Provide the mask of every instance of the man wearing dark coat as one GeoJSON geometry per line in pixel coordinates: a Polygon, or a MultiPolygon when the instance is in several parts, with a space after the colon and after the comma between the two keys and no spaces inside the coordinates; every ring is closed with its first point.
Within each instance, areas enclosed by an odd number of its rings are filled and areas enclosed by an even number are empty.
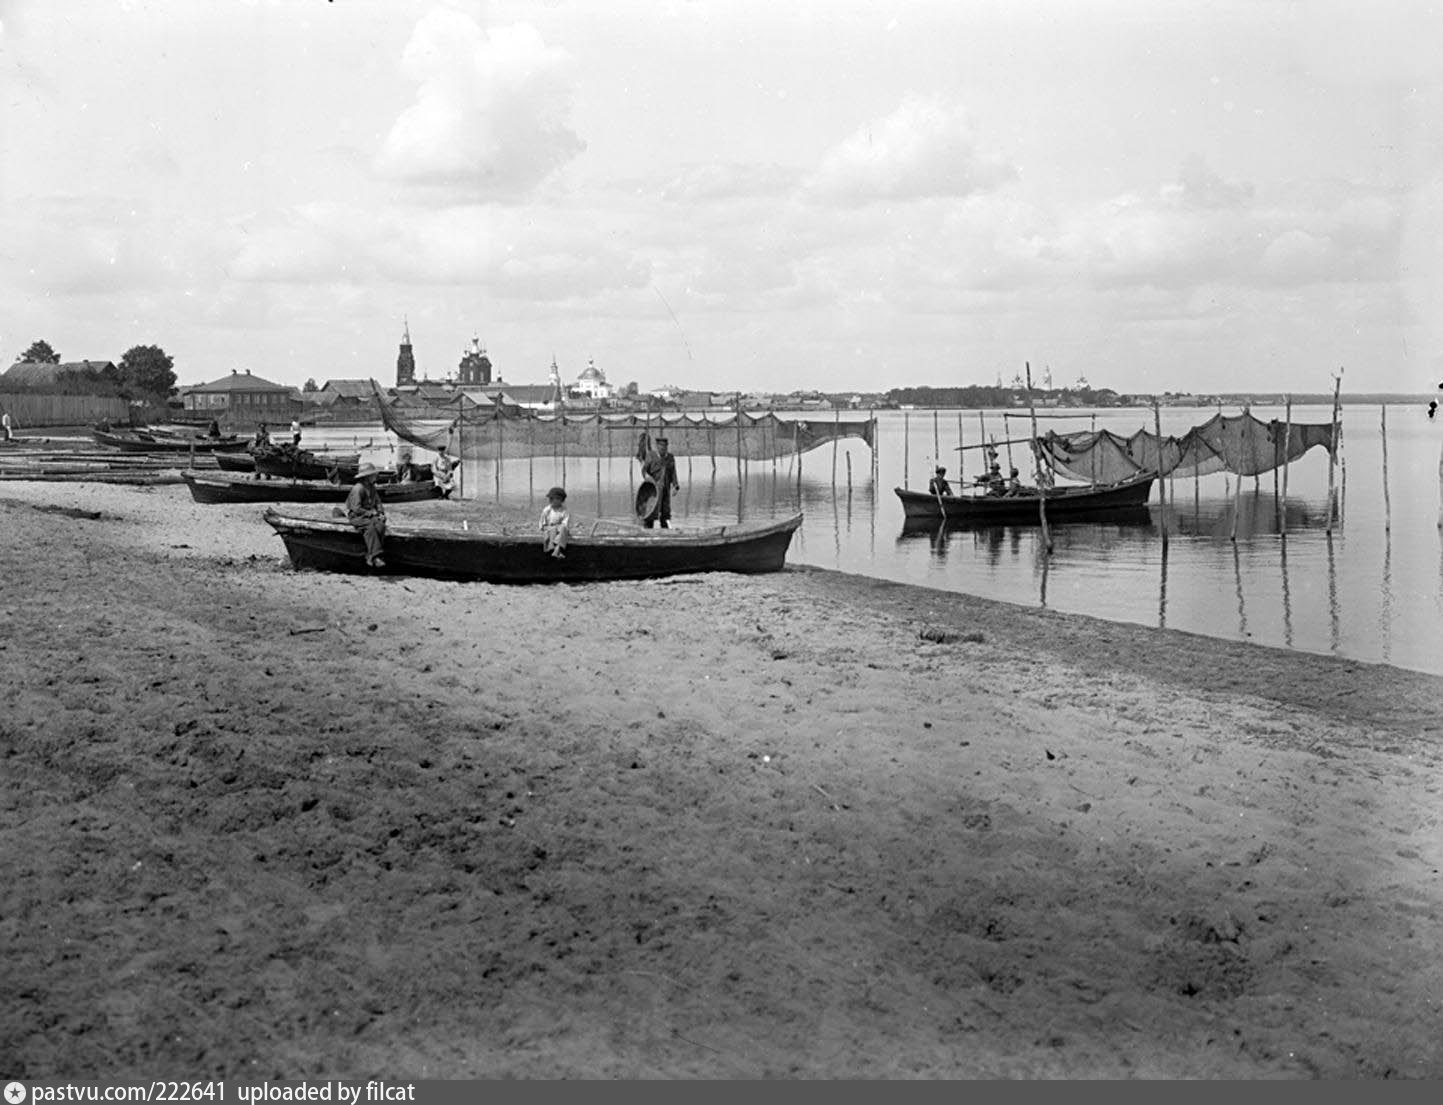
{"type": "Polygon", "coordinates": [[[658,498],[656,510],[644,519],[643,524],[646,528],[652,528],[659,521],[661,528],[668,528],[671,515],[671,495],[673,490],[680,490],[674,456],[669,453],[669,443],[667,438],[658,436],[655,440],[655,448],[648,450],[642,467],[643,475],[654,484],[658,498]]]}

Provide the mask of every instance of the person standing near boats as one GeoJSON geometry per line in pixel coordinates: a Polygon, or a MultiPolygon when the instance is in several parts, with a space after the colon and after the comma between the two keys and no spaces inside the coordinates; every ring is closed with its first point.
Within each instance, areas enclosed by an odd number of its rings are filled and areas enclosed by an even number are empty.
{"type": "Polygon", "coordinates": [[[4,410],[0,415],[0,431],[3,431],[3,440],[7,442],[13,440],[13,432],[11,416],[8,410],[4,410]]]}
{"type": "Polygon", "coordinates": [[[375,487],[375,482],[378,471],[372,463],[366,462],[358,469],[354,483],[346,499],[345,510],[347,520],[362,533],[366,548],[366,562],[369,567],[385,567],[385,562],[381,557],[386,529],[386,516],[380,496],[375,487]]]}
{"type": "Polygon", "coordinates": [[[670,528],[672,491],[680,491],[674,456],[669,453],[669,439],[657,436],[653,447],[647,435],[643,432],[639,445],[639,455],[642,462],[643,477],[652,484],[656,495],[655,507],[644,516],[643,525],[647,528],[653,528],[658,522],[661,528],[670,528]]]}
{"type": "Polygon", "coordinates": [[[301,425],[298,418],[293,418],[290,428],[292,436],[292,445],[299,449],[302,434],[301,425]]]}

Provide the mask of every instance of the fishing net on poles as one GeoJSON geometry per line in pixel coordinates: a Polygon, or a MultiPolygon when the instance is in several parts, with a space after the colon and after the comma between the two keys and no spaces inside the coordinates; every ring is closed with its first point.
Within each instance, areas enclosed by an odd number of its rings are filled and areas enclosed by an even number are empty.
{"type": "Polygon", "coordinates": [[[672,455],[739,458],[750,461],[771,460],[805,452],[835,440],[856,438],[873,447],[875,420],[795,419],[736,411],[714,414],[593,414],[512,412],[496,404],[479,405],[464,395],[445,407],[405,408],[376,396],[383,425],[400,438],[433,450],[445,446],[453,455],[473,461],[565,455],[570,457],[627,458],[635,454],[639,432],[667,438],[672,455]]]}
{"type": "Polygon", "coordinates": [[[1217,415],[1179,437],[1154,434],[1142,429],[1128,437],[1105,430],[1062,433],[1050,432],[1036,440],[1044,460],[1056,473],[1084,482],[1109,483],[1127,479],[1149,471],[1176,478],[1226,472],[1241,475],[1256,475],[1295,461],[1317,445],[1335,453],[1341,427],[1334,423],[1288,423],[1275,419],[1266,422],[1246,412],[1235,416],[1217,415]]]}

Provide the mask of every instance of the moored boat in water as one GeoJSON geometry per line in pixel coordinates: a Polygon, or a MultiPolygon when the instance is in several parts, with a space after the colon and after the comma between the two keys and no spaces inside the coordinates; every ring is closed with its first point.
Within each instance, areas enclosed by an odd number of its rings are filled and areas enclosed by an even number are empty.
{"type": "Polygon", "coordinates": [[[304,569],[502,583],[583,582],[650,578],[713,571],[753,573],[781,571],[792,536],[803,520],[800,514],[775,522],[731,524],[700,529],[647,530],[638,524],[606,521],[574,523],[564,557],[551,556],[543,548],[541,531],[532,523],[503,523],[416,517],[413,521],[396,511],[388,520],[383,556],[385,568],[368,568],[362,533],[343,519],[269,510],[263,516],[283,540],[293,567],[304,569]]]}
{"type": "Polygon", "coordinates": [[[905,519],[1038,523],[1044,506],[1048,521],[1096,520],[1111,511],[1134,511],[1145,509],[1156,475],[1148,473],[1109,484],[1053,487],[1042,491],[1033,486],[1014,493],[979,492],[956,494],[938,494],[902,488],[893,489],[902,504],[905,519]]]}

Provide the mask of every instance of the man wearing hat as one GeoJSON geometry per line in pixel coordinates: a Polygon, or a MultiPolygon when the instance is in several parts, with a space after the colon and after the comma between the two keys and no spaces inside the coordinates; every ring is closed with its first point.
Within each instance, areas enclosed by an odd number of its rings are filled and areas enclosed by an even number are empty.
{"type": "Polygon", "coordinates": [[[674,456],[669,453],[669,443],[666,437],[656,437],[655,448],[648,451],[642,467],[643,475],[655,485],[658,501],[655,510],[644,519],[643,524],[646,528],[652,528],[659,521],[661,528],[668,528],[671,515],[671,494],[673,490],[680,490],[674,456]]]}
{"type": "Polygon", "coordinates": [[[945,496],[953,495],[949,482],[946,478],[946,467],[937,465],[933,478],[929,481],[928,490],[929,494],[945,496]]]}
{"type": "Polygon", "coordinates": [[[354,484],[348,494],[345,506],[346,517],[351,524],[361,531],[365,541],[367,567],[386,567],[381,555],[386,528],[386,515],[375,482],[378,471],[373,463],[365,462],[358,470],[354,484]]]}

